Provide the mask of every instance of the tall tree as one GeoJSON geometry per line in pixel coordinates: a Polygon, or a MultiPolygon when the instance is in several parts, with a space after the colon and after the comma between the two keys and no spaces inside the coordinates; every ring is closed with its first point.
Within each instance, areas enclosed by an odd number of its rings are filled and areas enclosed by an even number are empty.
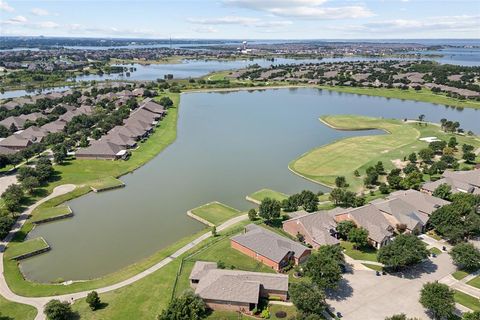
{"type": "Polygon", "coordinates": [[[360,227],[361,228],[354,228],[349,231],[348,236],[348,240],[353,243],[354,248],[358,248],[366,246],[368,243],[368,232],[369,231],[364,228],[360,227]]]}
{"type": "Polygon", "coordinates": [[[390,243],[382,247],[377,254],[377,259],[387,267],[396,270],[416,264],[427,258],[429,254],[425,244],[413,234],[400,234],[390,243]]]}
{"type": "Polygon", "coordinates": [[[259,216],[268,221],[270,221],[279,217],[280,217],[281,207],[280,202],[276,200],[269,198],[265,198],[261,203],[259,207],[259,216]]]}
{"type": "Polygon", "coordinates": [[[289,291],[290,298],[297,309],[305,315],[309,315],[311,314],[318,315],[322,315],[326,307],[325,294],[323,290],[314,284],[306,282],[300,282],[291,284],[289,291]]]}
{"type": "Polygon", "coordinates": [[[165,310],[159,315],[158,314],[157,320],[199,320],[205,318],[207,315],[207,307],[204,301],[197,295],[190,291],[186,291],[182,296],[173,298],[165,310]]]}
{"type": "Polygon", "coordinates": [[[452,315],[455,309],[454,291],[450,289],[447,285],[438,283],[439,282],[425,283],[421,291],[420,301],[421,305],[432,312],[434,319],[441,319],[446,318],[452,315]]]}
{"type": "Polygon", "coordinates": [[[339,262],[328,252],[317,252],[310,255],[305,266],[305,271],[307,275],[311,277],[313,283],[319,287],[323,289],[330,288],[336,288],[339,282],[342,278],[342,274],[339,262]]]}
{"type": "Polygon", "coordinates": [[[480,268],[480,250],[476,248],[473,244],[464,242],[456,245],[453,248],[450,252],[451,257],[454,262],[459,268],[471,271],[475,271],[480,268]]]}

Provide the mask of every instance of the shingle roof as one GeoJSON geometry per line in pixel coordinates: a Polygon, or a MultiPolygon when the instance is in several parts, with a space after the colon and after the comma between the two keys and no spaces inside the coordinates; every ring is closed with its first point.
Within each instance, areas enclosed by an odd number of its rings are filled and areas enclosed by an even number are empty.
{"type": "Polygon", "coordinates": [[[102,140],[108,141],[124,147],[132,147],[136,145],[136,141],[132,138],[131,137],[118,132],[110,132],[102,138],[102,140]]]}
{"type": "Polygon", "coordinates": [[[336,208],[328,211],[319,211],[298,216],[284,222],[291,221],[297,221],[315,242],[320,245],[330,245],[339,243],[339,240],[332,236],[330,230],[335,229],[336,225],[333,216],[337,213],[346,211],[344,209],[340,208],[336,208]]]}
{"type": "Polygon", "coordinates": [[[46,130],[36,126],[32,126],[17,134],[23,138],[28,139],[33,141],[40,140],[48,134],[46,130]]]}
{"type": "Polygon", "coordinates": [[[258,303],[260,295],[260,287],[270,290],[284,292],[288,292],[288,275],[241,271],[236,270],[208,269],[213,266],[208,263],[197,261],[192,271],[202,270],[203,273],[196,288],[195,293],[204,299],[232,302],[251,303],[258,303]],[[206,266],[208,270],[204,270],[206,266]]]}
{"type": "Polygon", "coordinates": [[[390,194],[386,199],[392,199],[396,198],[400,199],[409,204],[418,210],[429,215],[438,208],[445,205],[449,204],[450,202],[434,196],[415,190],[408,190],[404,191],[403,190],[397,191],[390,194]]]}
{"type": "Polygon", "coordinates": [[[406,202],[398,198],[395,198],[390,200],[380,200],[371,203],[382,211],[393,216],[399,223],[406,225],[409,230],[414,230],[419,224],[422,228],[428,220],[428,215],[419,211],[413,206],[406,202]]]}
{"type": "Polygon", "coordinates": [[[89,147],[79,149],[76,153],[78,155],[101,155],[114,156],[125,149],[122,147],[118,145],[111,142],[105,141],[95,141],[97,142],[93,142],[89,147]]]}
{"type": "Polygon", "coordinates": [[[12,116],[10,116],[0,121],[0,125],[4,125],[8,130],[13,123],[17,128],[22,128],[26,121],[26,120],[20,117],[12,116]]]}
{"type": "Polygon", "coordinates": [[[18,147],[26,147],[32,143],[32,141],[28,139],[26,139],[18,135],[14,134],[0,141],[0,146],[7,147],[13,147],[11,148],[18,147]]]}
{"type": "Polygon", "coordinates": [[[150,100],[152,99],[145,99],[140,107],[154,113],[161,114],[165,113],[165,107],[153,101],[150,100]]]}
{"type": "Polygon", "coordinates": [[[231,240],[236,242],[245,247],[275,262],[279,262],[290,252],[294,252],[294,256],[298,258],[306,251],[310,250],[303,245],[290,239],[281,236],[266,229],[253,224],[246,226],[246,233],[232,237],[231,240]]]}
{"type": "Polygon", "coordinates": [[[347,210],[346,213],[356,222],[358,226],[367,229],[369,233],[369,238],[377,242],[382,242],[385,238],[393,235],[394,234],[390,231],[391,227],[390,225],[378,208],[371,204],[369,204],[364,206],[347,210]]]}
{"type": "Polygon", "coordinates": [[[215,269],[217,268],[217,264],[216,262],[198,261],[197,261],[194,266],[190,274],[189,279],[192,280],[198,280],[202,278],[209,270],[215,269]]]}
{"type": "Polygon", "coordinates": [[[57,133],[63,131],[66,125],[66,122],[57,120],[46,124],[40,127],[50,133],[57,133]]]}

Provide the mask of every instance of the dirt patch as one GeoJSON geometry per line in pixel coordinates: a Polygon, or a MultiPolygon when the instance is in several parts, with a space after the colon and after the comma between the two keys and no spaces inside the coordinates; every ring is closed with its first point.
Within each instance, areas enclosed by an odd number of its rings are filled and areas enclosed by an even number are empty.
{"type": "Polygon", "coordinates": [[[393,159],[395,160],[391,160],[392,164],[396,167],[394,168],[402,169],[406,167],[409,162],[407,161],[403,161],[400,159],[393,159]]]}

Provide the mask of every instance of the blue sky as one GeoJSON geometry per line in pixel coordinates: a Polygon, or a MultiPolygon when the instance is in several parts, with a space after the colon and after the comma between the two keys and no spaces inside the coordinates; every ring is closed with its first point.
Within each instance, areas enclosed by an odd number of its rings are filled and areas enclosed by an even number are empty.
{"type": "Polygon", "coordinates": [[[182,0],[174,1],[152,0],[147,1],[127,0],[56,0],[0,0],[0,35],[88,36],[93,37],[175,38],[234,39],[397,39],[420,38],[480,38],[480,0],[367,0],[363,1],[349,0],[338,1],[330,0],[202,0],[194,1],[182,0]]]}

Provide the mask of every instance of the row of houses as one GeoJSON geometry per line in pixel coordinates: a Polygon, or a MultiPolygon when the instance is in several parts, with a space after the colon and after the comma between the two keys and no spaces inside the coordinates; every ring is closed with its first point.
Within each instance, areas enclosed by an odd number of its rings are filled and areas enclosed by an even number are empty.
{"type": "Polygon", "coordinates": [[[476,170],[464,171],[446,171],[442,174],[442,178],[436,181],[432,182],[425,183],[422,187],[422,191],[432,194],[440,185],[445,184],[449,185],[451,187],[452,193],[459,193],[459,192],[475,194],[476,195],[480,195],[480,169],[474,169],[476,170]]]}
{"type": "Polygon", "coordinates": [[[132,112],[128,118],[124,120],[124,124],[113,128],[99,140],[91,142],[90,146],[83,148],[79,148],[75,153],[76,158],[87,159],[98,159],[113,160],[126,158],[129,154],[128,150],[136,147],[138,142],[144,139],[150,135],[160,120],[165,116],[166,112],[164,107],[148,98],[144,100],[140,106],[136,110],[132,112]]]}

